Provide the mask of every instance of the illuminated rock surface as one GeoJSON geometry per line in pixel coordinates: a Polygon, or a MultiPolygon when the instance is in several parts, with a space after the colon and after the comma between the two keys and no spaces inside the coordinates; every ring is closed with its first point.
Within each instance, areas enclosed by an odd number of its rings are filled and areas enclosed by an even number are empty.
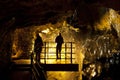
{"type": "MultiPolygon", "coordinates": [[[[86,0],[88,4],[84,4],[80,3],[82,5],[76,7],[77,1],[73,4],[72,0],[69,1],[59,0],[59,2],[57,0],[49,2],[45,0],[39,1],[38,2],[33,0],[35,2],[27,1],[29,2],[14,0],[12,3],[10,0],[6,1],[0,1],[1,5],[0,5],[1,10],[0,17],[1,22],[0,39],[1,44],[0,47],[0,51],[2,54],[0,55],[2,63],[3,63],[1,67],[3,68],[7,62],[7,61],[10,61],[11,54],[13,58],[29,58],[29,55],[32,53],[34,46],[33,47],[35,36],[35,32],[38,31],[43,39],[43,41],[49,41],[54,42],[54,40],[60,30],[66,42],[75,42],[75,46],[76,50],[75,49],[76,56],[75,54],[76,61],[79,65],[79,72],[47,72],[48,80],[82,80],[82,70],[83,63],[85,64],[92,63],[86,70],[88,70],[88,72],[83,71],[86,75],[90,78],[95,76],[96,74],[94,70],[95,66],[97,65],[99,69],[97,69],[100,75],[101,73],[101,63],[95,64],[96,59],[100,59],[102,57],[111,57],[113,52],[119,51],[120,35],[120,17],[119,12],[116,11],[119,10],[119,0],[116,3],[112,0],[109,2],[105,2],[104,4],[104,1],[98,2],[98,5],[95,4],[97,1],[91,0],[93,4],[89,4],[90,2],[86,0]],[[87,72],[88,74],[92,67],[93,69],[93,74],[89,75],[86,74],[87,72]],[[108,3],[112,3],[114,5],[113,7],[108,3]],[[73,19],[69,18],[74,15],[73,19]],[[72,20],[72,22],[69,21],[72,20]]],[[[109,67],[108,64],[105,64],[105,67],[109,67]]],[[[112,60],[111,63],[113,62],[112,60]]]]}

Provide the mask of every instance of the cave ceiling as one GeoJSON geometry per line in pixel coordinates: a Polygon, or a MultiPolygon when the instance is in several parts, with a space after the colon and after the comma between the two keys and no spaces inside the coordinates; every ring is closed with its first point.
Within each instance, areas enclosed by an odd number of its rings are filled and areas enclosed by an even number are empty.
{"type": "Polygon", "coordinates": [[[81,20],[81,24],[83,24],[87,22],[93,21],[94,22],[97,18],[97,8],[102,6],[107,8],[111,8],[117,11],[119,11],[120,9],[119,4],[120,6],[120,1],[118,0],[85,0],[25,0],[27,1],[21,0],[2,0],[4,1],[0,1],[0,11],[1,9],[0,16],[0,25],[2,26],[9,23],[9,21],[11,21],[13,22],[15,26],[32,25],[40,25],[45,24],[50,22],[54,24],[55,23],[62,17],[64,16],[68,16],[65,14],[73,14],[76,8],[78,12],[78,15],[82,15],[79,17],[83,18],[81,20]],[[97,7],[96,5],[97,3],[97,7]]]}

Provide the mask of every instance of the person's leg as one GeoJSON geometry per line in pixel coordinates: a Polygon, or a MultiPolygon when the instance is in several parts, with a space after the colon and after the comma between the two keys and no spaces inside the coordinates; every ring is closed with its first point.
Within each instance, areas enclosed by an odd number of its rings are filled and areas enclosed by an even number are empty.
{"type": "Polygon", "coordinates": [[[58,55],[59,49],[57,44],[56,49],[56,57],[58,60],[58,55]]]}
{"type": "Polygon", "coordinates": [[[36,51],[36,63],[38,61],[39,63],[40,59],[40,51],[38,51],[40,50],[36,51]]]}
{"type": "Polygon", "coordinates": [[[61,43],[59,46],[59,51],[58,49],[59,53],[58,51],[59,55],[59,58],[61,58],[61,43]]]}
{"type": "Polygon", "coordinates": [[[35,59],[37,63],[37,51],[36,53],[36,56],[35,59]]]}
{"type": "Polygon", "coordinates": [[[60,46],[60,59],[61,57],[61,56],[62,44],[60,46]]]}
{"type": "Polygon", "coordinates": [[[40,53],[38,53],[37,60],[39,63],[40,61],[40,53]]]}

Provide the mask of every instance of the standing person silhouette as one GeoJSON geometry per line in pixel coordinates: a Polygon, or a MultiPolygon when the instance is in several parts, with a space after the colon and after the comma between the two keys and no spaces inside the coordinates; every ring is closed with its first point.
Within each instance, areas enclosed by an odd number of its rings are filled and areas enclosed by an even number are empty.
{"type": "Polygon", "coordinates": [[[56,48],[56,58],[59,59],[61,58],[61,51],[62,45],[64,42],[63,38],[60,32],[59,35],[56,37],[55,42],[57,43],[56,48]]]}
{"type": "Polygon", "coordinates": [[[40,59],[40,54],[42,50],[43,43],[42,39],[37,32],[36,37],[34,47],[34,51],[36,55],[36,61],[38,61],[39,63],[40,59]]]}

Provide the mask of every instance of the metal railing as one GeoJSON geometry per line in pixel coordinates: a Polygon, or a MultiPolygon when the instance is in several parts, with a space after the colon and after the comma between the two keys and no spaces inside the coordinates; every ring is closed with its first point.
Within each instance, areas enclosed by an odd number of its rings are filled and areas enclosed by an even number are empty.
{"type": "MultiPolygon", "coordinates": [[[[31,71],[32,73],[31,80],[47,80],[46,73],[45,71],[41,66],[40,62],[36,61],[35,60],[34,51],[31,55],[31,71]]],[[[40,61],[42,58],[44,60],[44,64],[46,64],[46,61],[50,59],[57,59],[56,58],[56,44],[53,42],[44,42],[44,44],[42,48],[43,48],[41,54],[42,55],[44,55],[44,57],[40,57],[40,61]],[[53,58],[51,57],[47,57],[50,55],[48,54],[52,54],[55,56],[53,58]],[[53,52],[51,51],[49,50],[53,50],[53,52]]],[[[62,46],[62,50],[61,54],[65,56],[60,58],[66,60],[69,60],[72,65],[74,59],[76,59],[72,56],[76,53],[74,53],[75,45],[74,47],[74,42],[65,42],[62,46]]]]}
{"type": "MultiPolygon", "coordinates": [[[[42,63],[47,64],[47,60],[51,60],[56,59],[56,43],[52,42],[44,42],[44,44],[42,48],[43,48],[41,54],[42,57],[40,57],[40,61],[41,60],[45,61],[42,63]],[[49,56],[52,55],[52,57],[49,56]]],[[[74,60],[76,59],[72,56],[75,55],[75,47],[74,42],[65,42],[62,46],[61,56],[60,60],[64,60],[62,59],[66,60],[64,61],[69,60],[69,64],[70,62],[72,65],[73,61],[74,60]]]]}

